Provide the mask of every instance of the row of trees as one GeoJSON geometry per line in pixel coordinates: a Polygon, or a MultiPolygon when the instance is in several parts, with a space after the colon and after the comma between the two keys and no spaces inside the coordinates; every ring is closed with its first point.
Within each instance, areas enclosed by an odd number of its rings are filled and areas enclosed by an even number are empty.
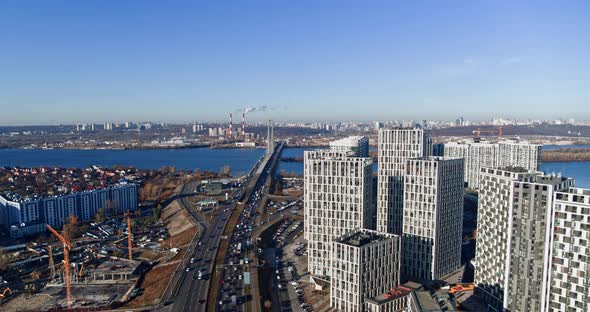
{"type": "Polygon", "coordinates": [[[547,151],[543,151],[541,154],[541,161],[551,162],[552,161],[557,162],[580,161],[590,161],[590,148],[562,148],[560,149],[551,150],[547,151]]]}

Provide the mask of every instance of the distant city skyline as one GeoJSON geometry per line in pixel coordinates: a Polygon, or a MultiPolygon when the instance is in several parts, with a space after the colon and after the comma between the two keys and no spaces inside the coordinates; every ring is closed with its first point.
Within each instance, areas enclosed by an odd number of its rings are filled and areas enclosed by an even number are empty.
{"type": "Polygon", "coordinates": [[[523,119],[563,119],[590,120],[589,58],[590,48],[588,36],[590,3],[583,1],[527,3],[463,2],[460,6],[433,2],[424,3],[379,1],[373,2],[325,1],[217,3],[120,1],[83,2],[60,1],[49,3],[4,2],[0,4],[0,36],[4,40],[0,53],[0,126],[72,124],[79,122],[132,121],[147,120],[169,122],[197,120],[225,121],[228,114],[249,107],[266,107],[265,111],[251,113],[249,120],[307,121],[452,120],[461,116],[471,120],[486,120],[496,116],[523,119]]]}

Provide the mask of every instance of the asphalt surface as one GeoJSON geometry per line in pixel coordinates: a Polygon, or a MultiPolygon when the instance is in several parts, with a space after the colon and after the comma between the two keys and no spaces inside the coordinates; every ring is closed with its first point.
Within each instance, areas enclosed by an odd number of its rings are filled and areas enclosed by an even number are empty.
{"type": "Polygon", "coordinates": [[[230,242],[222,268],[223,271],[221,277],[222,283],[217,296],[218,311],[243,311],[248,301],[253,299],[247,297],[244,291],[245,285],[244,281],[245,277],[244,274],[252,263],[244,256],[255,247],[254,242],[251,237],[257,208],[264,195],[264,185],[268,176],[268,169],[265,169],[254,188],[252,193],[238,220],[238,222],[230,238],[230,242]]]}
{"type": "MultiPolygon", "coordinates": [[[[162,310],[178,312],[183,311],[242,311],[245,304],[252,299],[247,297],[244,292],[244,269],[248,269],[244,256],[253,246],[250,237],[256,214],[256,209],[263,197],[264,185],[270,173],[271,160],[265,163],[261,158],[256,164],[242,183],[240,188],[234,191],[231,205],[221,205],[217,210],[216,214],[210,222],[188,202],[187,197],[191,196],[198,184],[194,183],[185,184],[177,198],[192,217],[204,231],[199,237],[198,242],[193,242],[172,281],[170,290],[162,310]],[[258,175],[258,179],[249,196],[245,201],[246,205],[239,216],[238,224],[230,236],[230,241],[224,262],[220,267],[223,271],[221,276],[222,282],[217,295],[217,302],[215,307],[207,307],[207,298],[210,287],[210,280],[215,269],[215,259],[224,231],[232,212],[236,207],[238,200],[248,193],[247,188],[258,175]],[[221,305],[217,306],[218,301],[222,301],[221,305]],[[259,165],[265,164],[264,168],[259,165]]],[[[276,157],[276,151],[272,157],[276,157]]]]}
{"type": "MultiPolygon", "coordinates": [[[[232,212],[236,207],[236,202],[243,193],[243,189],[249,183],[252,176],[253,169],[242,187],[234,192],[234,203],[227,205],[220,205],[211,223],[207,222],[200,212],[195,210],[185,197],[180,198],[181,203],[188,211],[195,220],[202,226],[204,230],[203,234],[199,238],[198,243],[192,245],[187,254],[191,254],[183,259],[180,281],[173,294],[171,301],[173,300],[172,311],[178,312],[183,311],[206,311],[207,297],[210,284],[210,280],[214,267],[216,254],[226,225],[232,212]]],[[[189,183],[184,186],[182,192],[184,194],[193,192],[197,183],[189,183]]],[[[260,165],[259,161],[256,166],[260,165]]]]}
{"type": "MultiPolygon", "coordinates": [[[[257,216],[257,209],[261,201],[264,197],[265,188],[265,184],[271,173],[271,168],[273,162],[271,157],[265,168],[259,168],[260,176],[250,195],[234,229],[230,238],[230,243],[223,264],[220,269],[223,270],[221,277],[221,286],[218,291],[216,303],[217,304],[216,311],[244,311],[250,300],[258,300],[258,298],[252,298],[245,291],[246,286],[245,282],[246,276],[244,273],[249,271],[250,266],[254,264],[245,256],[251,251],[256,249],[256,243],[252,238],[253,227],[257,216]]],[[[274,150],[273,157],[277,156],[277,149],[274,150]]]]}

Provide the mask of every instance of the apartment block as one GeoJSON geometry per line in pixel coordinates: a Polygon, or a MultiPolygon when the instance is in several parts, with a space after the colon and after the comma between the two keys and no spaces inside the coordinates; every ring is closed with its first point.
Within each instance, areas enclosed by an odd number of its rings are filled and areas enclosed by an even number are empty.
{"type": "Polygon", "coordinates": [[[331,307],[339,311],[350,312],[360,312],[365,311],[365,303],[367,299],[375,297],[389,291],[399,285],[400,251],[400,243],[399,236],[365,229],[358,229],[347,233],[335,240],[332,245],[331,286],[331,295],[330,299],[331,307]]]}
{"type": "Polygon", "coordinates": [[[367,137],[361,136],[352,136],[333,141],[329,143],[330,149],[334,151],[351,152],[354,156],[359,157],[369,157],[369,141],[367,137]]]}
{"type": "Polygon", "coordinates": [[[432,147],[432,141],[423,129],[413,128],[397,128],[395,129],[380,129],[378,135],[378,158],[377,215],[377,231],[392,233],[400,235],[402,231],[404,180],[403,176],[406,174],[406,161],[409,159],[430,156],[432,147]]]}
{"type": "Polygon", "coordinates": [[[306,151],[304,155],[304,235],[308,242],[308,269],[312,276],[328,279],[330,272],[330,252],[332,241],[347,232],[357,228],[374,228],[373,221],[374,210],[373,199],[372,161],[370,158],[348,156],[348,152],[328,150],[318,150],[314,151],[306,151]]]}
{"type": "Polygon", "coordinates": [[[22,199],[18,200],[0,196],[0,223],[8,227],[17,226],[10,232],[18,236],[35,234],[45,231],[44,223],[56,228],[62,227],[67,221],[70,216],[76,216],[81,221],[91,220],[97,213],[99,208],[102,208],[106,216],[121,214],[129,210],[134,211],[138,206],[138,185],[130,183],[115,185],[105,188],[71,193],[64,195],[22,199]]]}
{"type": "Polygon", "coordinates": [[[463,219],[463,186],[464,166],[463,159],[455,159],[439,157],[426,157],[407,160],[404,190],[402,245],[402,272],[404,280],[424,281],[439,279],[453,272],[461,266],[462,227],[463,219]]]}
{"type": "Polygon", "coordinates": [[[540,152],[541,146],[523,142],[503,141],[498,143],[482,142],[474,142],[452,143],[444,144],[443,152],[445,157],[461,158],[465,158],[465,181],[470,188],[479,190],[481,181],[480,173],[482,168],[493,168],[520,167],[530,171],[538,171],[540,163],[540,152]]]}
{"type": "Polygon", "coordinates": [[[515,312],[534,311],[544,311],[549,298],[549,273],[551,244],[552,238],[553,199],[556,192],[567,190],[573,185],[573,180],[559,176],[545,175],[540,172],[531,172],[524,169],[511,167],[502,169],[486,168],[482,169],[481,184],[478,206],[478,222],[475,273],[476,294],[486,302],[492,311],[502,311],[507,310],[515,312]]]}
{"type": "Polygon", "coordinates": [[[566,191],[556,192],[554,202],[553,239],[550,259],[552,260],[550,278],[551,278],[549,294],[550,301],[545,311],[557,312],[562,311],[581,312],[590,311],[590,189],[572,188],[566,191]]]}

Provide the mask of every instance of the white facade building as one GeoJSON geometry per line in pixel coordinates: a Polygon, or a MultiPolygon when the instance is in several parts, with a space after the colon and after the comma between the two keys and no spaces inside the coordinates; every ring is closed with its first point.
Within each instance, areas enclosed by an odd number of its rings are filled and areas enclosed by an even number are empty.
{"type": "Polygon", "coordinates": [[[99,208],[102,208],[106,216],[122,214],[128,210],[132,211],[138,209],[138,185],[130,184],[118,184],[105,188],[79,192],[63,195],[28,199],[10,200],[0,195],[0,223],[8,227],[16,225],[18,229],[22,229],[28,235],[38,233],[30,229],[45,231],[44,227],[32,226],[39,223],[48,224],[55,228],[60,228],[67,222],[69,217],[75,215],[81,221],[91,220],[97,213],[99,208]]]}
{"type": "Polygon", "coordinates": [[[380,129],[378,135],[378,175],[377,198],[377,230],[383,232],[401,234],[402,230],[404,176],[406,172],[406,161],[411,158],[430,156],[432,147],[431,140],[423,129],[413,128],[399,128],[395,129],[380,129]]]}
{"type": "Polygon", "coordinates": [[[540,154],[541,146],[524,142],[503,141],[498,143],[480,142],[450,143],[444,145],[444,157],[465,158],[465,181],[471,189],[479,189],[480,185],[480,174],[482,168],[491,168],[520,167],[530,171],[538,171],[540,163],[540,154]]]}
{"type": "Polygon", "coordinates": [[[331,295],[330,299],[331,307],[339,311],[350,312],[360,312],[365,310],[366,299],[373,298],[390,290],[399,285],[400,251],[400,243],[399,236],[365,229],[359,229],[347,233],[333,241],[332,262],[331,295]]]}
{"type": "Polygon", "coordinates": [[[361,136],[351,136],[345,138],[330,142],[329,145],[331,150],[336,151],[348,152],[352,152],[356,157],[369,157],[369,141],[367,137],[361,136]]]}
{"type": "Polygon", "coordinates": [[[439,279],[453,272],[461,266],[461,256],[463,213],[463,178],[464,168],[463,159],[451,159],[440,157],[426,157],[418,159],[411,159],[407,161],[404,185],[404,191],[402,249],[402,273],[405,280],[423,281],[439,279]]]}
{"type": "Polygon", "coordinates": [[[513,312],[536,311],[545,311],[550,298],[549,294],[551,254],[553,231],[552,221],[554,196],[557,192],[566,190],[573,185],[573,180],[556,176],[550,176],[537,172],[528,172],[521,168],[509,168],[503,169],[483,168],[481,184],[478,206],[478,223],[475,271],[476,294],[484,300],[490,308],[499,311],[506,309],[513,312]]]}
{"type": "Polygon", "coordinates": [[[304,155],[304,233],[308,243],[308,269],[312,276],[321,277],[329,277],[330,271],[330,250],[332,241],[337,237],[351,230],[358,228],[373,228],[374,207],[372,203],[372,160],[368,158],[347,156],[347,152],[324,150],[306,151],[304,155]]]}
{"type": "Polygon", "coordinates": [[[549,298],[551,299],[546,311],[557,312],[561,311],[582,312],[590,311],[590,189],[571,188],[566,191],[556,193],[554,202],[553,241],[550,259],[552,260],[551,269],[551,281],[549,298]]]}

